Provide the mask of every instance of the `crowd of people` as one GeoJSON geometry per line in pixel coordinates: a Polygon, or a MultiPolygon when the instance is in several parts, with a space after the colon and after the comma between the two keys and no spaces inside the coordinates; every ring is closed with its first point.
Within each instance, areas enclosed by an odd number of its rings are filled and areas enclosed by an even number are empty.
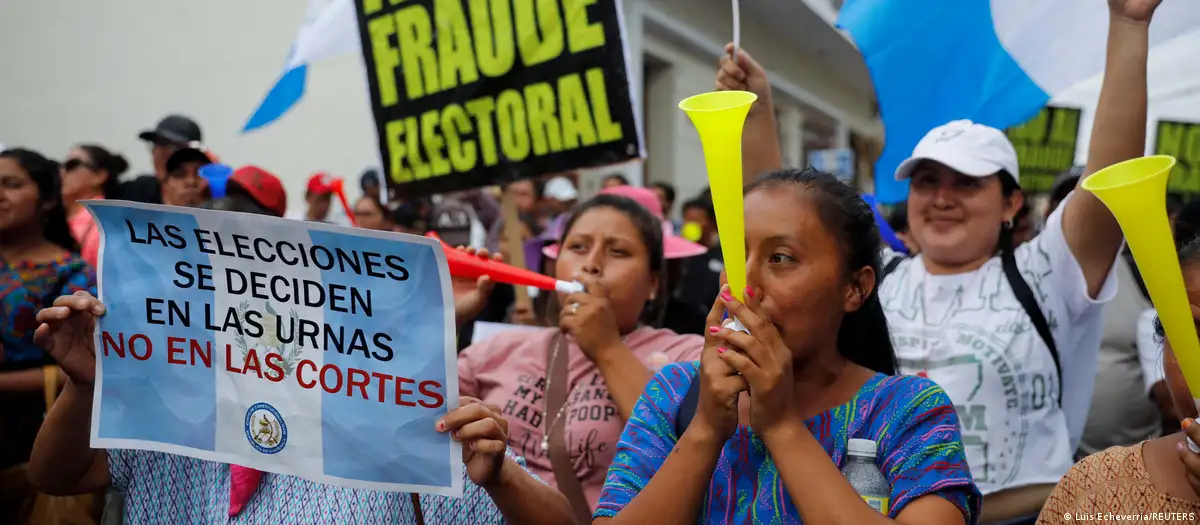
{"type": "MultiPolygon", "coordinates": [[[[115,523],[563,523],[1054,524],[1075,521],[1200,522],[1200,456],[1187,447],[1185,436],[1200,443],[1195,405],[1114,217],[1094,195],[1074,189],[1092,173],[1145,152],[1148,26],[1158,0],[1111,0],[1106,71],[1085,166],[1064,173],[1053,186],[1044,218],[1037,221],[1022,187],[1017,153],[1002,131],[964,120],[931,129],[893,176],[911,182],[907,202],[892,211],[890,223],[906,249],[885,247],[872,209],[855,188],[824,172],[783,166],[766,70],[744,50],[730,46],[717,67],[716,88],[756,93],[744,132],[746,287],[739,295],[726,284],[712,197],[707,191],[677,206],[675,188],[659,183],[640,188],[613,174],[594,197],[581,198],[577,174],[557,174],[429,198],[396,198],[373,169],[359,176],[362,192],[346,218],[332,211],[335,185],[328,173],[313,174],[304,188],[304,209],[289,211],[283,182],[261,166],[234,169],[217,199],[201,170],[220,160],[203,146],[200,127],[188,117],[171,115],[140,136],[149,146],[155,172],[118,183],[129,163],[94,143],[71,148],[60,162],[20,147],[0,151],[0,514],[21,523],[66,523],[43,503],[54,497],[73,497],[79,517],[115,523]],[[437,421],[436,428],[464,444],[465,488],[463,499],[351,489],[164,453],[89,448],[95,362],[92,333],[106,306],[95,297],[99,232],[80,200],[102,198],[233,211],[420,235],[430,232],[472,254],[520,261],[531,270],[586,285],[584,293],[550,294],[480,280],[454,282],[461,406],[437,421]],[[885,504],[871,506],[843,473],[853,439],[875,442],[875,464],[891,488],[885,504]],[[474,337],[482,322],[526,325],[536,329],[474,337]],[[498,195],[513,202],[521,225],[506,228],[498,195]]],[[[1200,205],[1172,198],[1168,207],[1190,303],[1200,306],[1200,205]]]]}

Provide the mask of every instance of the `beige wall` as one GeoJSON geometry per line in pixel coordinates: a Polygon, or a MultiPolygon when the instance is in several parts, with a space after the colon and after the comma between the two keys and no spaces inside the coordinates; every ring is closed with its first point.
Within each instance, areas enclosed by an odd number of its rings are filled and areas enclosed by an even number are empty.
{"type": "MultiPolygon", "coordinates": [[[[677,186],[677,208],[708,185],[702,150],[696,130],[676,104],[686,97],[714,89],[717,63],[723,45],[730,37],[731,18],[727,2],[704,0],[654,0],[647,3],[642,44],[647,63],[661,64],[662,69],[647,79],[645,94],[648,104],[645,128],[649,157],[645,166],[645,179],[650,182],[665,181],[677,186]],[[672,24],[657,23],[665,13],[687,29],[676,33],[672,24]]],[[[742,24],[743,46],[761,62],[776,82],[775,98],[784,163],[802,166],[806,153],[803,147],[805,122],[821,124],[833,132],[832,141],[848,140],[848,136],[838,137],[837,132],[848,134],[851,130],[867,136],[882,136],[880,125],[871,115],[873,104],[870,86],[851,86],[837,80],[835,75],[801,50],[779,45],[782,40],[743,16],[742,24]]]]}
{"type": "MultiPolygon", "coordinates": [[[[780,92],[783,99],[792,98],[793,102],[806,104],[845,122],[857,131],[876,133],[881,129],[872,114],[873,91],[870,85],[851,85],[844,82],[818,59],[805,50],[784,44],[790,40],[775,33],[756,21],[743,15],[741,21],[741,45],[759,61],[777,79],[796,92],[795,96],[780,92]]],[[[647,10],[666,15],[719,47],[715,49],[696,49],[700,42],[686,42],[692,52],[704,54],[703,59],[715,67],[720,48],[732,39],[732,14],[729,0],[647,0],[647,10]]],[[[826,36],[830,38],[842,38],[830,30],[826,36]]],[[[654,35],[654,24],[647,24],[649,33],[654,35]]],[[[706,90],[711,83],[696,87],[706,90]]],[[[675,35],[658,35],[667,38],[676,38],[675,35]]]]}

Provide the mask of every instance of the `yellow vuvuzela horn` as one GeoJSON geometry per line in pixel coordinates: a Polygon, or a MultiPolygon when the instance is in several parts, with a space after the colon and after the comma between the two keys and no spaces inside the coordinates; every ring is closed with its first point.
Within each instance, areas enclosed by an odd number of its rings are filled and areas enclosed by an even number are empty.
{"type": "Polygon", "coordinates": [[[1200,343],[1193,320],[1166,208],[1166,192],[1169,175],[1177,160],[1168,156],[1149,156],[1121,162],[1099,171],[1084,179],[1081,187],[1097,196],[1110,210],[1120,225],[1139,269],[1140,273],[1193,397],[1200,401],[1200,343]]]}
{"type": "Polygon", "coordinates": [[[743,91],[718,91],[693,96],[681,101],[678,107],[686,112],[699,134],[705,159],[727,277],[731,292],[739,301],[744,301],[743,293],[746,286],[746,279],[741,141],[744,124],[751,106],[758,99],[755,94],[743,91]]]}

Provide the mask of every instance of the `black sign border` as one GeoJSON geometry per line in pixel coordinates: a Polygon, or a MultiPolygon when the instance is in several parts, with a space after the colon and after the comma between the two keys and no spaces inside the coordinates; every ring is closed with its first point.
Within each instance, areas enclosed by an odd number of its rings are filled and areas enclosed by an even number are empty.
{"type": "MultiPolygon", "coordinates": [[[[384,128],[386,122],[397,119],[395,106],[390,110],[391,118],[386,117],[381,102],[370,37],[365,29],[368,19],[364,14],[364,0],[355,0],[355,16],[362,48],[361,53],[369,90],[371,108],[381,164],[381,171],[389,188],[400,198],[449,192],[504,183],[548,174],[624,163],[645,158],[638,123],[636,92],[632,88],[625,39],[626,29],[620,0],[601,0],[589,6],[590,20],[613,20],[612,24],[604,24],[605,45],[573,56],[566,51],[556,59],[527,68],[520,61],[519,54],[513,69],[499,77],[483,77],[470,85],[478,93],[499,93],[502,89],[491,90],[484,87],[494,85],[523,87],[532,83],[528,79],[556,79],[565,74],[578,71],[582,77],[587,68],[578,69],[578,62],[591,62],[603,64],[610,111],[622,129],[622,140],[615,142],[584,147],[565,152],[553,153],[539,157],[531,156],[516,162],[501,159],[496,166],[475,169],[469,174],[453,174],[404,183],[393,182],[390,171],[391,165],[384,128]],[[608,62],[620,63],[620,71],[614,71],[608,62]],[[575,60],[563,60],[564,57],[580,57],[575,60]],[[627,111],[619,107],[627,104],[627,111]],[[525,81],[514,81],[514,76],[525,81]]],[[[475,97],[463,98],[461,87],[421,97],[422,110],[403,113],[404,117],[421,114],[426,108],[442,108],[451,103],[463,103],[475,97]]],[[[408,0],[394,7],[388,0],[383,0],[383,9],[369,18],[373,19],[383,12],[391,12],[417,4],[423,5],[434,17],[433,0],[408,0]]],[[[402,77],[398,76],[397,86],[403,100],[405,96],[402,77]]],[[[470,25],[468,0],[461,0],[466,14],[470,25]]]]}

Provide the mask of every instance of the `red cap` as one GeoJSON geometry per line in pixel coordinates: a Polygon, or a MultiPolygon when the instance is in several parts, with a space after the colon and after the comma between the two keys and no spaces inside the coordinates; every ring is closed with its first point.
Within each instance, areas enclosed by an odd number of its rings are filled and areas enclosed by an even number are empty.
{"type": "Polygon", "coordinates": [[[312,175],[307,182],[307,194],[321,195],[333,193],[334,177],[324,172],[319,172],[312,175]]]}
{"type": "Polygon", "coordinates": [[[236,184],[248,193],[258,204],[278,217],[282,217],[286,214],[287,198],[285,189],[279,178],[263,169],[252,165],[247,165],[236,170],[228,181],[236,184]]]}

